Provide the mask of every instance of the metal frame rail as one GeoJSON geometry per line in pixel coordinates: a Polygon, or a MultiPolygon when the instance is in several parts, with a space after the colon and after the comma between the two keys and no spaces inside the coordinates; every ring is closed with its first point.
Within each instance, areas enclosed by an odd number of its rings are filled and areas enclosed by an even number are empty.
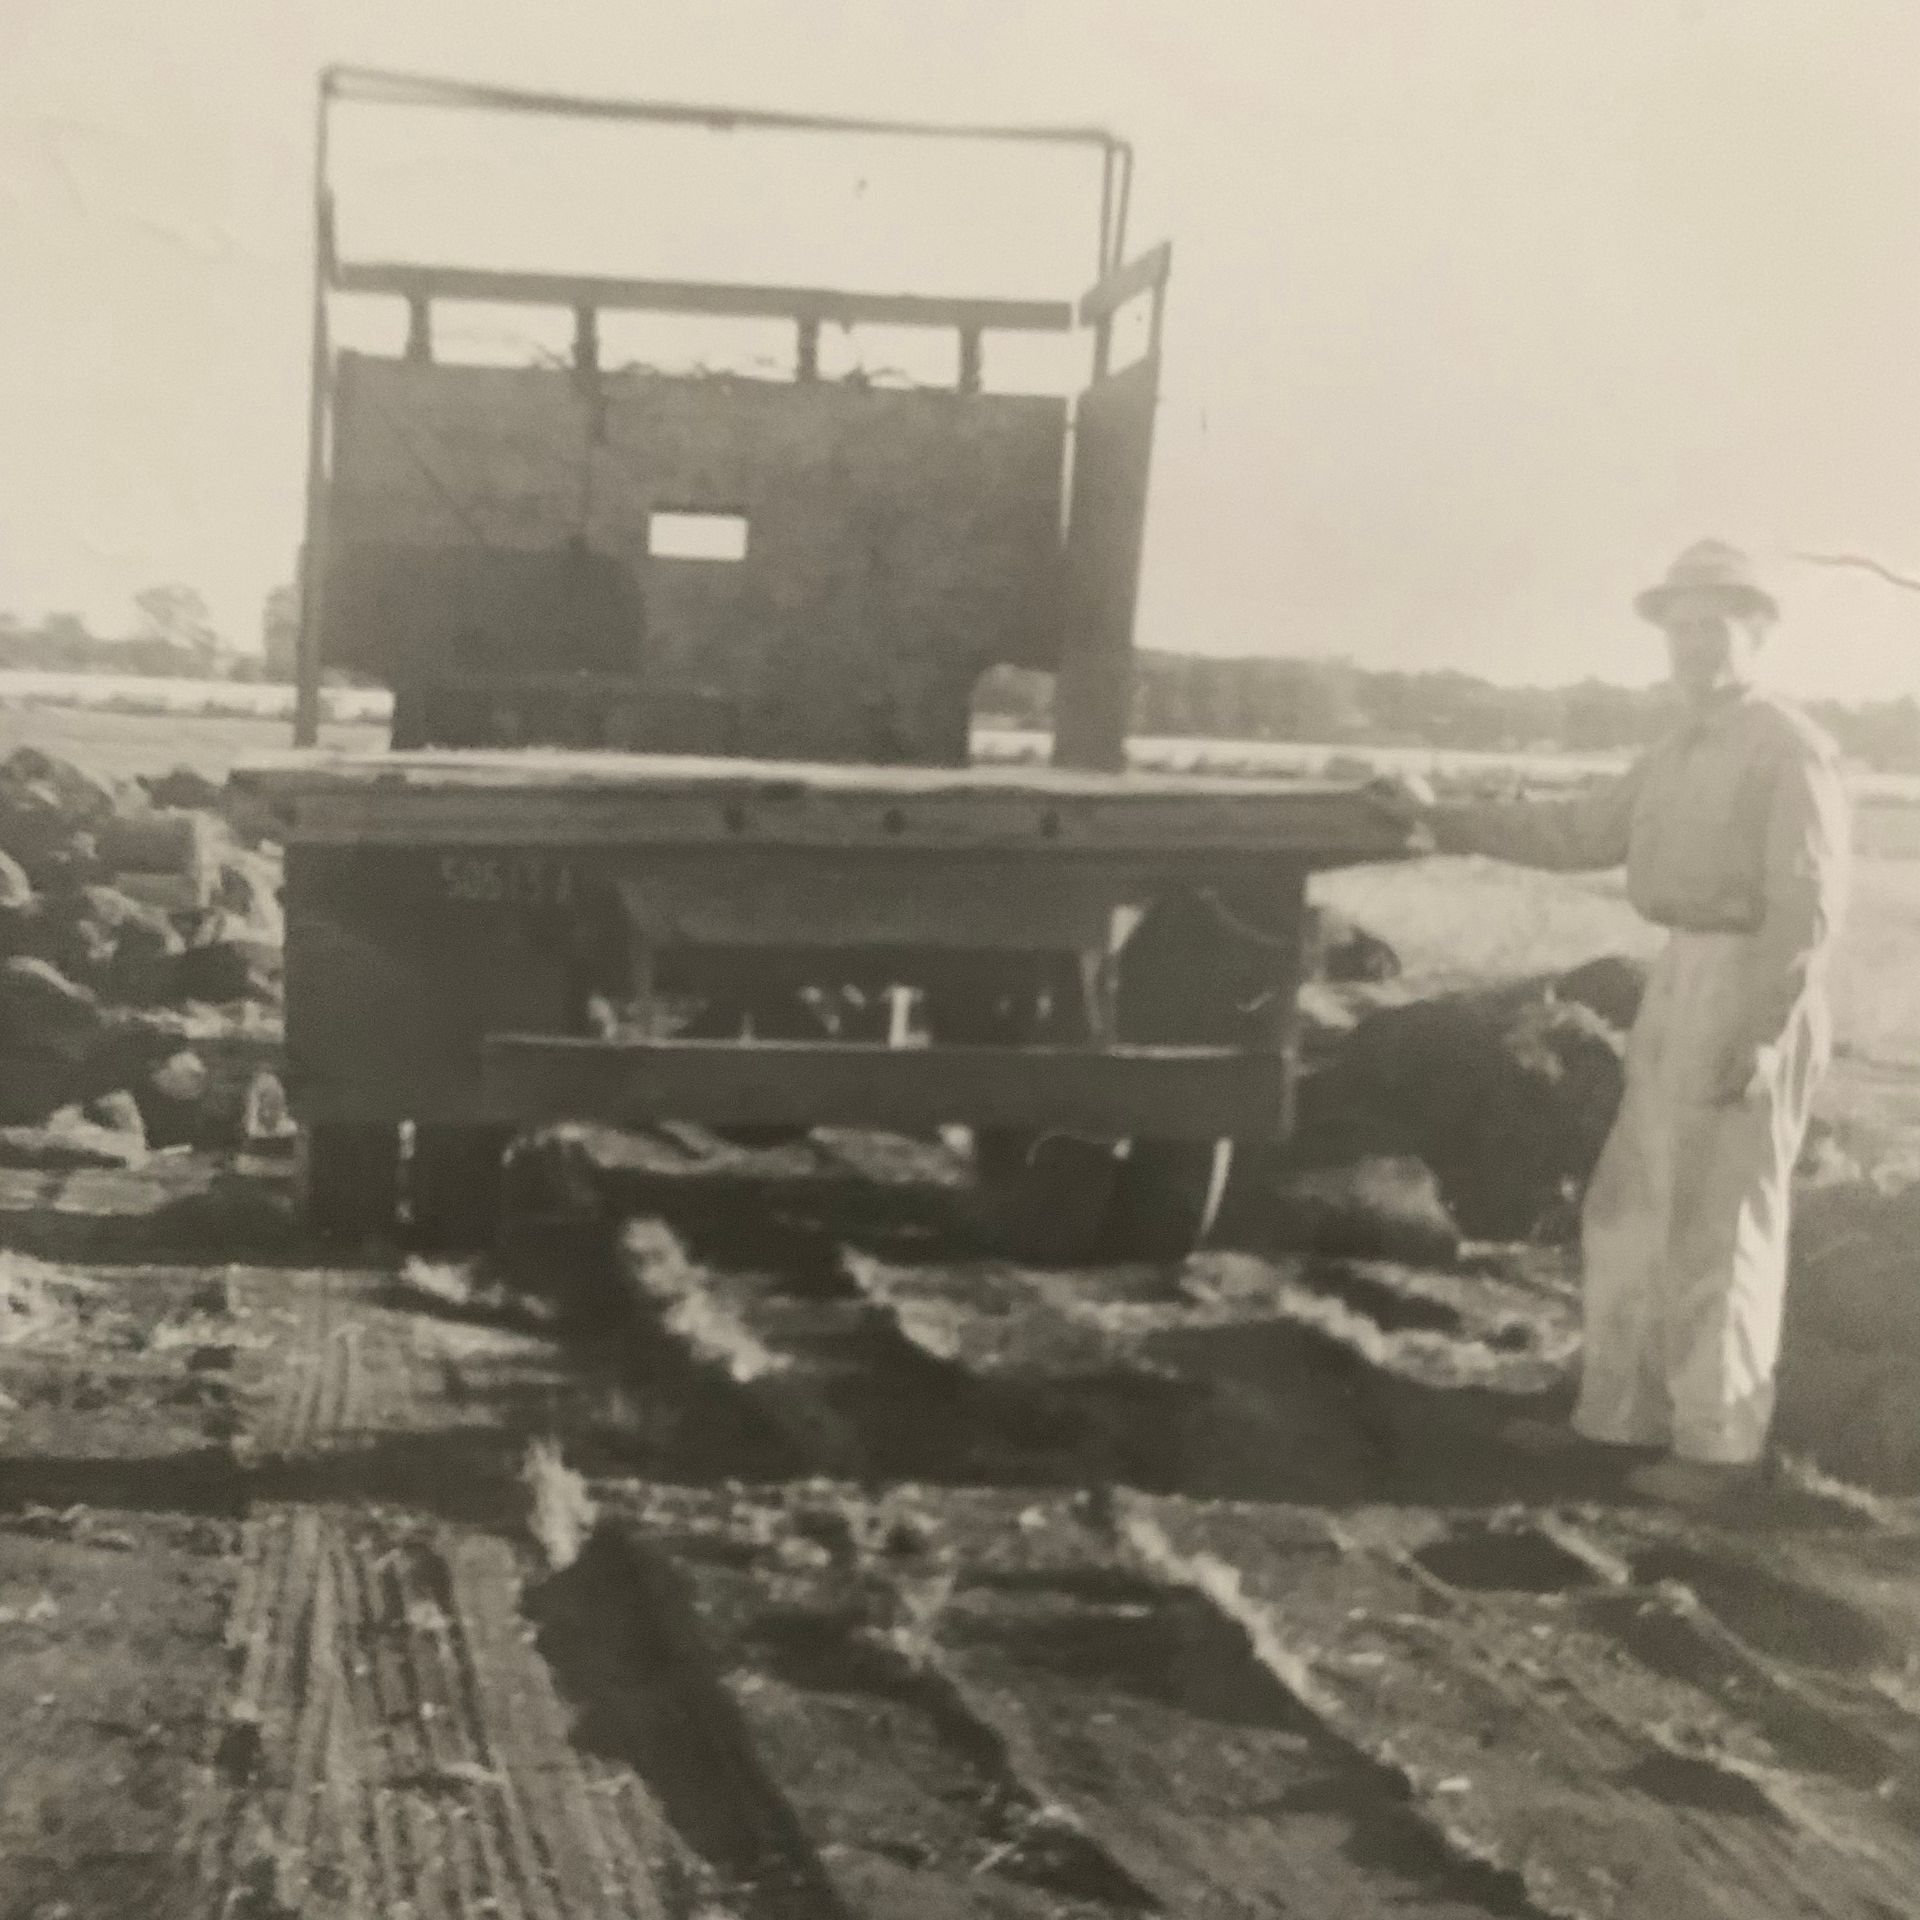
{"type": "Polygon", "coordinates": [[[325,69],[319,79],[314,148],[313,203],[314,231],[307,464],[294,737],[296,745],[313,745],[318,728],[333,358],[328,325],[328,296],[334,292],[394,294],[410,304],[408,353],[423,360],[431,355],[431,302],[438,297],[570,306],[576,315],[575,359],[583,373],[597,369],[597,313],[604,308],[780,316],[796,321],[798,377],[815,377],[820,324],[871,322],[958,328],[961,339],[961,388],[970,391],[979,383],[981,331],[996,328],[1065,332],[1078,321],[1096,328],[1096,371],[1105,372],[1112,318],[1119,305],[1142,291],[1153,294],[1153,341],[1157,348],[1168,257],[1164,247],[1122,268],[1134,164],[1132,145],[1101,127],[979,124],[801,113],[632,99],[580,97],[344,65],[325,69]],[[330,119],[335,102],[710,128],[723,133],[786,132],[1093,148],[1100,154],[1101,182],[1095,288],[1076,309],[1070,302],[940,299],[807,288],[745,286],[494,272],[412,263],[343,262],[338,256],[329,155],[330,119]]]}

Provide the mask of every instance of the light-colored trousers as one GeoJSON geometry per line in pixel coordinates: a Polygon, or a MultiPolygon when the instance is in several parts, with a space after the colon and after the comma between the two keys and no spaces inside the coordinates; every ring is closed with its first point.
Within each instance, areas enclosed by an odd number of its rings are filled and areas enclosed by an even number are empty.
{"type": "Polygon", "coordinates": [[[1603,1443],[1665,1446],[1684,1459],[1725,1464],[1751,1463],[1762,1455],[1771,1418],[1786,1279],[1790,1189],[1814,1090],[1830,1054],[1830,1019],[1822,990],[1809,990],[1796,1007],[1764,1083],[1743,1101],[1717,1103],[1716,1078],[1738,1037],[1754,991],[1755,942],[1738,934],[1675,932],[1655,964],[1628,1044],[1622,1105],[1588,1189],[1582,1220],[1584,1348],[1575,1430],[1603,1443]]]}

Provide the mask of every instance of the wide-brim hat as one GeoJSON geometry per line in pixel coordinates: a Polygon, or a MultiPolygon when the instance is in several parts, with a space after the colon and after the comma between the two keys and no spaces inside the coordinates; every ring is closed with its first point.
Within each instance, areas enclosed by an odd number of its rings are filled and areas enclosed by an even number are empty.
{"type": "Polygon", "coordinates": [[[1751,557],[1727,543],[1709,539],[1690,546],[1673,563],[1664,579],[1637,595],[1633,606],[1644,617],[1659,624],[1678,599],[1717,599],[1733,610],[1777,618],[1779,605],[1761,581],[1751,557]]]}

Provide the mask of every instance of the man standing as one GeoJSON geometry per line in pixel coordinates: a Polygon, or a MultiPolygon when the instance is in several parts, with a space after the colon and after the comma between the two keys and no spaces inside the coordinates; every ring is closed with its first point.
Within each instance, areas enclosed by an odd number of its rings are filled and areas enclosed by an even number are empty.
{"type": "Polygon", "coordinates": [[[1756,656],[1779,611],[1744,555],[1717,540],[1690,547],[1635,608],[1666,633],[1681,722],[1616,782],[1572,800],[1435,806],[1429,815],[1437,848],[1569,871],[1625,865],[1631,904],[1669,931],[1627,1044],[1623,1101],[1589,1187],[1582,1218],[1584,1346],[1575,1432],[1596,1444],[1664,1448],[1670,1457],[1631,1476],[1637,1492],[1671,1501],[1707,1501],[1737,1487],[1761,1459],[1772,1414],[1786,1274],[1790,1186],[1815,1086],[1831,1054],[1826,975],[1848,888],[1848,807],[1830,741],[1794,706],[1754,687],[1756,656]]]}

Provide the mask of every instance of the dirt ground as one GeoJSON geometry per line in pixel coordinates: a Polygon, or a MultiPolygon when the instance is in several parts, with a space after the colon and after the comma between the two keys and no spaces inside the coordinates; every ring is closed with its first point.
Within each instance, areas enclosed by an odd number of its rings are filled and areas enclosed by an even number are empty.
{"type": "Polygon", "coordinates": [[[1789,1470],[1747,1508],[1695,1523],[1628,1503],[1613,1475],[1515,1455],[1496,1430],[1513,1410],[1558,1408],[1573,1325],[1569,1275],[1550,1257],[1489,1256],[1454,1273],[1209,1253],[1181,1268],[1042,1273],[975,1258],[960,1230],[958,1166],[941,1147],[834,1134],[755,1155],[682,1131],[596,1144],[610,1233],[532,1243],[515,1293],[377,1249],[325,1264],[292,1223],[284,1164],[170,1156],[136,1174],[0,1175],[8,1317],[0,1343],[0,1916],[479,1916],[1334,1915],[1884,1916],[1920,1912],[1920,1511],[1789,1470]]]}

